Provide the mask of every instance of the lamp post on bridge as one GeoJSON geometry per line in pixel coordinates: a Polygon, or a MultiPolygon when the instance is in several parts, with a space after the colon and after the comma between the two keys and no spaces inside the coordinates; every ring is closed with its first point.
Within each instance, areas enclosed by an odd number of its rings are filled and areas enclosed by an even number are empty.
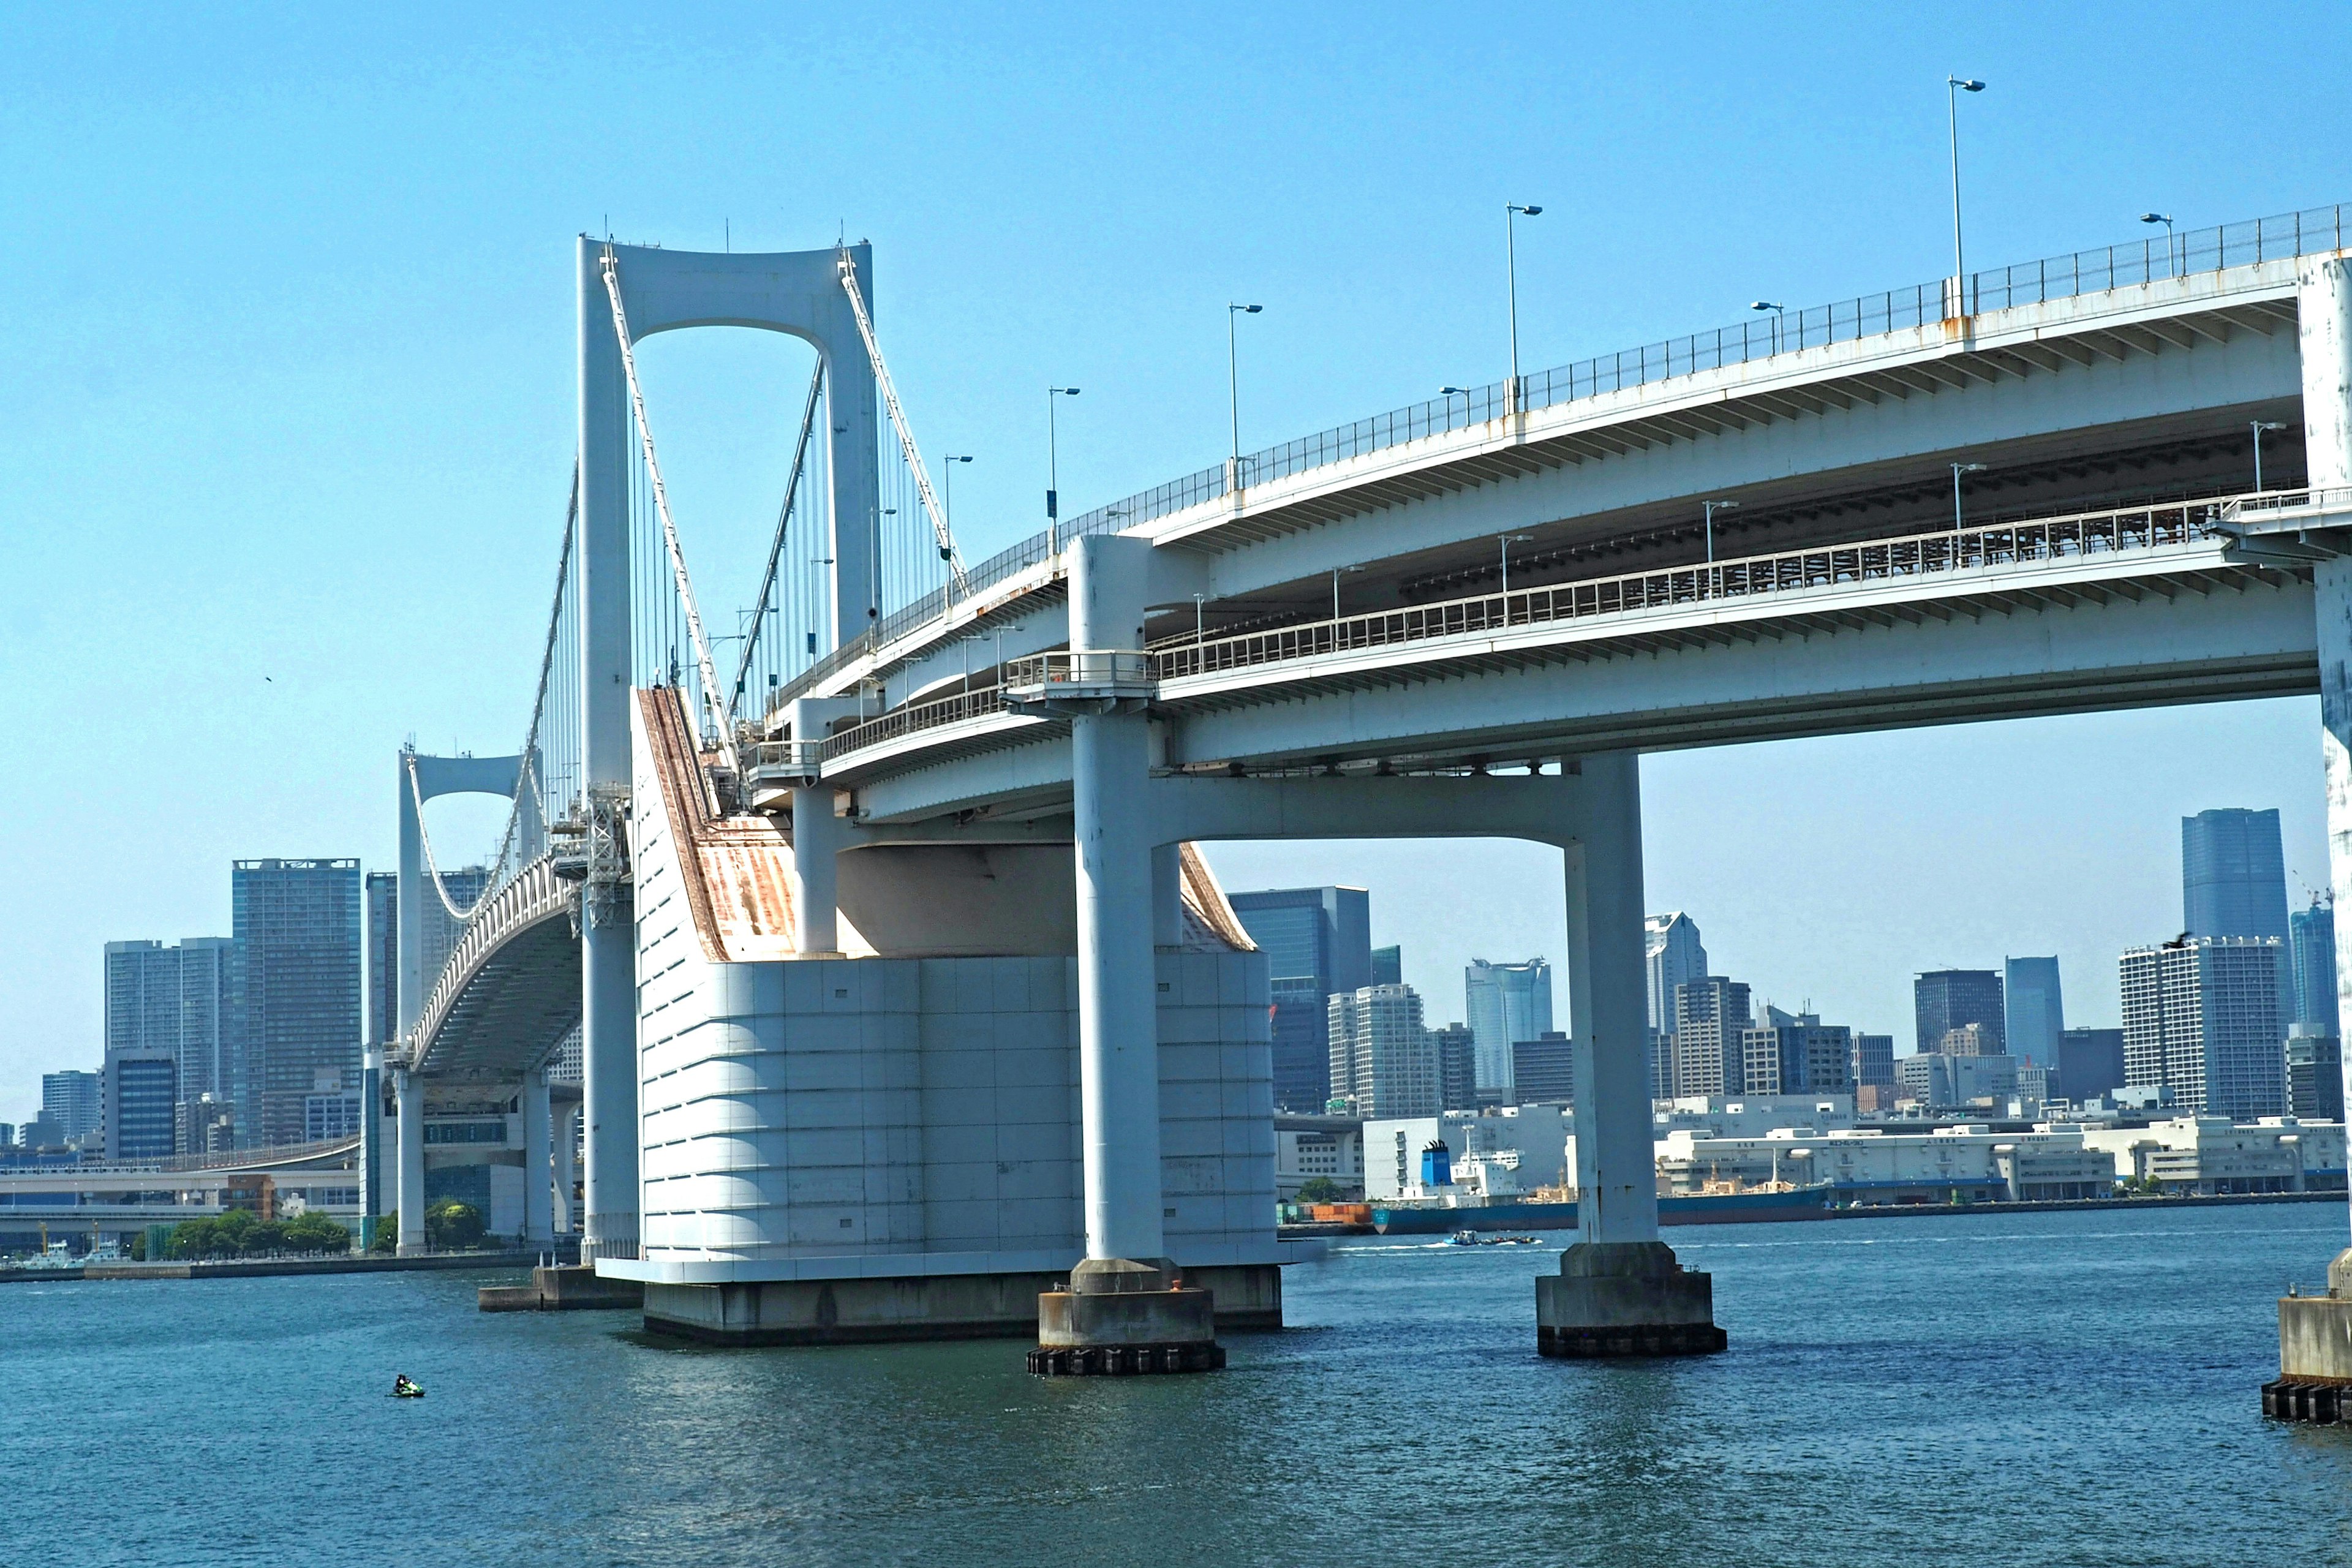
{"type": "Polygon", "coordinates": [[[1988,465],[1979,462],[1955,462],[1950,464],[1953,479],[1954,530],[1954,557],[1952,564],[1957,566],[1961,547],[1961,535],[1963,531],[1962,483],[1963,475],[1985,472],[1988,465]]]}
{"type": "Polygon", "coordinates": [[[2258,494],[2263,490],[2262,468],[2262,438],[2264,434],[2284,432],[2287,427],[2282,421],[2250,421],[2253,445],[2254,489],[2258,494]]]}
{"type": "Polygon", "coordinates": [[[1752,302],[1750,309],[1757,312],[1769,311],[1773,312],[1773,351],[1777,355],[1781,346],[1781,333],[1784,308],[1781,303],[1759,300],[1752,302]]]}
{"type": "Polygon", "coordinates": [[[1049,439],[1049,481],[1045,498],[1048,527],[1048,556],[1057,553],[1057,443],[1055,412],[1057,396],[1078,396],[1081,389],[1077,387],[1048,386],[1049,439]]]}
{"type": "Polygon", "coordinates": [[[1332,619],[1335,624],[1340,617],[1340,603],[1339,584],[1342,574],[1356,574],[1366,570],[1361,564],[1336,566],[1332,570],[1332,619]]]}
{"type": "Polygon", "coordinates": [[[1981,92],[1987,85],[1983,80],[1958,78],[1948,74],[1948,107],[1949,124],[1953,224],[1955,251],[1955,298],[1954,313],[1958,316],[1969,315],[1964,254],[1961,210],[1959,163],[1957,136],[1957,95],[1958,91],[1981,92]]]}
{"type": "Polygon", "coordinates": [[[2167,260],[2168,276],[2179,276],[2179,271],[2174,259],[2174,220],[2171,216],[2152,212],[2140,214],[2139,221],[2146,225],[2162,224],[2167,229],[2167,260]]]}
{"type": "Polygon", "coordinates": [[[1517,216],[1538,216],[1544,209],[1537,205],[1507,204],[1507,282],[1509,324],[1509,410],[1516,415],[1522,406],[1516,313],[1516,278],[1515,220],[1517,216]]]}
{"type": "Polygon", "coordinates": [[[1259,314],[1264,309],[1260,304],[1228,303],[1229,365],[1229,403],[1231,416],[1231,455],[1233,468],[1229,482],[1229,489],[1241,489],[1241,480],[1238,428],[1237,337],[1234,324],[1238,314],[1259,314]]]}
{"type": "Polygon", "coordinates": [[[951,538],[953,533],[952,521],[952,477],[955,466],[960,464],[968,465],[974,460],[971,455],[944,455],[941,461],[947,466],[943,471],[945,521],[951,538]]]}
{"type": "Polygon", "coordinates": [[[1703,501],[1705,546],[1706,559],[1708,568],[1709,597],[1718,596],[1719,581],[1714,568],[1715,561],[1712,527],[1714,517],[1717,511],[1738,509],[1740,502],[1736,500],[1708,500],[1703,501]]]}
{"type": "MultiPolygon", "coordinates": [[[[1473,390],[1452,385],[1447,385],[1441,388],[1441,396],[1449,399],[1456,395],[1465,398],[1465,426],[1470,422],[1472,412],[1472,403],[1473,390]]],[[[1448,406],[1450,417],[1450,401],[1448,406]]]]}
{"type": "Polygon", "coordinates": [[[1507,596],[1508,592],[1507,556],[1510,542],[1528,542],[1533,541],[1533,535],[1525,533],[1504,533],[1496,536],[1500,548],[1501,593],[1507,596]]]}

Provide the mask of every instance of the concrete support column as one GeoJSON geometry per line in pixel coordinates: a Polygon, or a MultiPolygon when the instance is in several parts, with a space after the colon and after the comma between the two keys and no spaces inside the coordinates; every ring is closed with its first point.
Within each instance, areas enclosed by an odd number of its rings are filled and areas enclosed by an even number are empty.
{"type": "Polygon", "coordinates": [[[396,1201],[398,1211],[397,1251],[402,1256],[425,1251],[424,1157],[424,1085],[420,1079],[404,1069],[394,1075],[397,1109],[396,1201]]]}
{"type": "Polygon", "coordinates": [[[573,1150],[581,1108],[573,1103],[566,1107],[552,1132],[552,1148],[554,1173],[553,1229],[557,1235],[569,1235],[579,1227],[573,1206],[573,1189],[577,1176],[573,1150]]]}
{"type": "Polygon", "coordinates": [[[583,1026],[584,1207],[586,1211],[582,1254],[583,1264],[600,1257],[635,1258],[639,1244],[639,1150],[635,961],[635,946],[632,908],[624,889],[606,921],[584,921],[582,935],[586,1016],[583,1026]]]}
{"type": "MultiPolygon", "coordinates": [[[[835,811],[837,791],[820,781],[793,788],[792,877],[790,889],[794,925],[794,952],[805,956],[839,952],[837,858],[852,837],[849,826],[835,811]]],[[[835,721],[858,715],[862,706],[856,699],[801,699],[790,704],[789,721],[794,742],[822,740],[835,721]]]]}
{"type": "Polygon", "coordinates": [[[1656,1242],[1658,1234],[1647,1032],[1639,763],[1635,753],[1619,752],[1583,759],[1581,779],[1587,805],[1584,833],[1564,847],[1571,1033],[1575,1078],[1580,1241],[1612,1243],[1656,1242]]]}
{"type": "Polygon", "coordinates": [[[1087,1258],[1150,1262],[1163,1258],[1151,876],[1142,788],[1147,777],[1146,721],[1140,715],[1102,714],[1073,719],[1082,1128],[1087,1258]]]}
{"type": "Polygon", "coordinates": [[[527,1247],[546,1248],[552,1245],[551,1208],[552,1190],[550,1153],[550,1092],[544,1070],[526,1074],[520,1097],[520,1110],[523,1124],[523,1173],[524,1178],[523,1239],[527,1247]]]}
{"type": "Polygon", "coordinates": [[[1155,947],[1181,947],[1184,939],[1181,856],[1181,845],[1174,843],[1154,846],[1150,851],[1153,941],[1155,947]]]}
{"type": "Polygon", "coordinates": [[[1646,1035],[1639,763],[1636,754],[1616,752],[1580,760],[1583,808],[1576,837],[1564,846],[1578,1181],[1578,1240],[1562,1253],[1559,1274],[1536,1279],[1538,1353],[1553,1357],[1600,1358],[1711,1352],[1724,1348],[1727,1339],[1713,1321],[1711,1278],[1682,1268],[1659,1237],[1646,1035]]]}
{"type": "MultiPolygon", "coordinates": [[[[2299,280],[2298,306],[2307,481],[2314,489],[2352,487],[2352,263],[2333,258],[2306,264],[2299,280]]],[[[2322,742],[2331,882],[2337,906],[2352,910],[2352,559],[2339,557],[2318,563],[2315,570],[2316,635],[2322,702],[2322,742]]],[[[2352,942],[2337,943],[2338,1015],[2352,1018],[2352,942]]],[[[2343,1080],[2352,1092],[2352,1072],[2343,1080]]]]}

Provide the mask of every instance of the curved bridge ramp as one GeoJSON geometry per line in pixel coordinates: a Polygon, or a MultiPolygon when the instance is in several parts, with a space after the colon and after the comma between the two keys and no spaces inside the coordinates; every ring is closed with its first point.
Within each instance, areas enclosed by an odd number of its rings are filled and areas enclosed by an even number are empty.
{"type": "Polygon", "coordinates": [[[494,895],[466,929],[427,998],[415,1037],[409,1067],[424,1076],[509,1081],[544,1064],[582,1016],[582,963],[575,921],[578,884],[558,876],[551,854],[531,863],[494,895]]]}

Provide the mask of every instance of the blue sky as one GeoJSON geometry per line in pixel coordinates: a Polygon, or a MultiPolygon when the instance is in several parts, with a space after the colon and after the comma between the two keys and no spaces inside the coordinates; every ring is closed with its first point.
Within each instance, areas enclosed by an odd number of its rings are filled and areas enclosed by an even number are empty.
{"type": "MultiPolygon", "coordinates": [[[[590,229],[683,247],[787,248],[871,237],[879,330],[925,446],[978,455],[956,479],[957,526],[975,559],[1034,529],[1044,479],[1043,386],[1083,384],[1061,427],[1061,488],[1076,510],[1215,460],[1225,447],[1224,302],[1263,301],[1243,341],[1243,438],[1264,444],[1504,372],[1500,205],[1541,203],[1518,247],[1522,360],[1536,366],[1737,319],[1754,297],[1815,302],[1939,276],[1949,246],[1943,75],[1991,82],[1964,105],[1970,257],[1987,264],[2134,237],[2151,206],[2190,226],[2351,197],[2341,9],[1649,6],[694,7],[0,9],[0,218],[13,373],[0,385],[0,797],[16,893],[0,908],[0,1119],[28,1110],[42,1069],[97,1063],[102,942],[226,931],[232,857],[392,854],[394,747],[509,749],[525,721],[572,442],[571,236],[590,229]]],[[[1912,970],[2058,951],[2078,1021],[2114,1021],[2116,951],[2178,929],[2178,816],[2216,804],[2284,807],[2291,877],[2323,881],[2315,704],[2282,702],[1684,753],[1646,764],[1651,904],[1693,911],[1720,967],[1775,999],[1906,1037],[1912,970]]],[[[714,617],[751,596],[788,455],[806,351],[769,335],[699,332],[649,342],[643,365],[688,552],[714,617]]],[[[1456,1016],[1465,960],[1561,953],[1556,869],[1517,847],[1288,846],[1218,851],[1228,881],[1358,880],[1438,1017],[1456,1016]]],[[[443,834],[487,843],[494,825],[454,805],[443,834]]]]}

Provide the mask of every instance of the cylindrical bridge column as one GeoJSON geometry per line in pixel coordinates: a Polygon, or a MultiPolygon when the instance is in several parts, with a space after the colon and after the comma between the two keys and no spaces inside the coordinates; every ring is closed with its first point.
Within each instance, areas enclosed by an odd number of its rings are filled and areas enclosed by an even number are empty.
{"type": "Polygon", "coordinates": [[[553,1237],[551,1223],[552,1175],[550,1158],[550,1090],[544,1069],[526,1074],[520,1097],[520,1111],[523,1124],[523,1239],[526,1246],[535,1248],[551,1247],[553,1237]]]}
{"type": "Polygon", "coordinates": [[[600,1258],[635,1258],[639,1249],[639,1159],[635,928],[626,888],[617,889],[612,911],[600,921],[592,915],[583,922],[582,935],[586,1016],[583,1026],[584,1223],[582,1251],[583,1264],[600,1258]]]}
{"type": "MultiPolygon", "coordinates": [[[[2322,491],[2352,489],[2352,262],[2331,258],[2306,263],[2299,281],[2298,309],[2307,484],[2316,503],[2346,507],[2352,495],[2322,496],[2322,491]]],[[[2352,558],[2337,556],[2315,563],[2315,626],[2322,702],[2322,743],[2331,881],[2337,908],[2352,908],[2352,558]]],[[[2352,941],[2336,943],[2338,1016],[2352,1019],[2352,941]]],[[[2352,1269],[2352,1250],[2339,1259],[2339,1268],[2352,1269]]]]}
{"type": "Polygon", "coordinates": [[[1586,800],[1584,832],[1565,848],[1570,1010],[1573,1044],[1580,1241],[1591,1242],[1655,1242],[1658,1234],[1647,1032],[1639,773],[1637,754],[1619,752],[1582,759],[1581,782],[1586,800]]]}
{"type": "Polygon", "coordinates": [[[397,1118],[396,1197],[398,1232],[396,1251],[403,1256],[425,1252],[426,1246],[424,1166],[424,1084],[418,1077],[404,1068],[395,1072],[397,1118]]]}

